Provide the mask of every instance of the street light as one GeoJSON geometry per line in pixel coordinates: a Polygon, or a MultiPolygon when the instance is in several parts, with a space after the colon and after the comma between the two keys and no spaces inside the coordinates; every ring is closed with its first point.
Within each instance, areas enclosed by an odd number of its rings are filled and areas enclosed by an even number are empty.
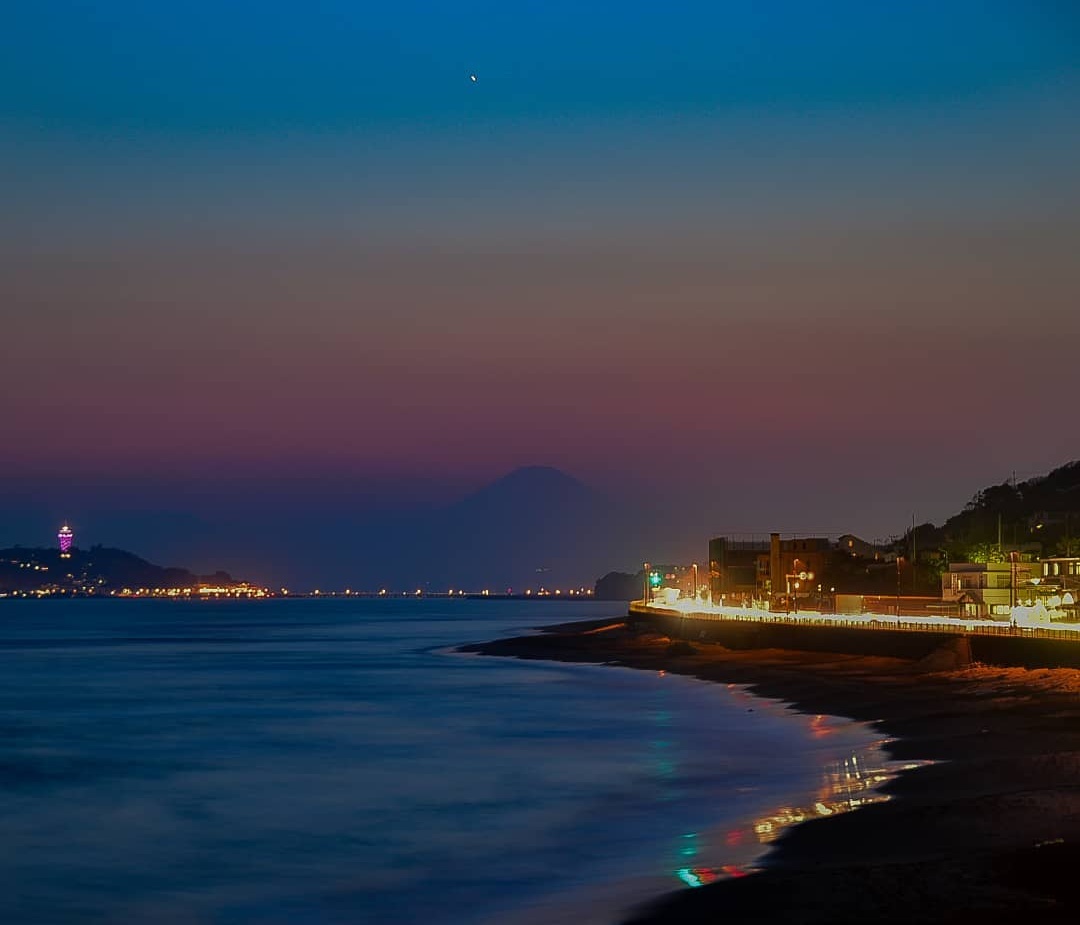
{"type": "Polygon", "coordinates": [[[787,596],[792,609],[797,613],[797,602],[796,598],[798,585],[795,586],[796,592],[794,596],[792,593],[792,582],[797,576],[796,574],[800,560],[796,557],[792,562],[792,572],[785,575],[787,596]]]}
{"type": "Polygon", "coordinates": [[[801,559],[795,558],[792,563],[792,572],[785,575],[787,587],[787,593],[792,605],[792,609],[797,613],[797,598],[799,590],[803,581],[812,581],[815,577],[813,572],[799,569],[801,559]]]}

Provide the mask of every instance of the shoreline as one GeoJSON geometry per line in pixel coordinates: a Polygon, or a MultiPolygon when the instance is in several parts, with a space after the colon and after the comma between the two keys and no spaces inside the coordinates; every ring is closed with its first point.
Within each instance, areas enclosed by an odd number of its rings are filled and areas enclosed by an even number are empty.
{"type": "Polygon", "coordinates": [[[788,828],[771,846],[760,870],[749,876],[667,894],[634,912],[625,922],[640,925],[726,921],[783,922],[1007,922],[1022,916],[1031,923],[1075,921],[1080,910],[1070,879],[1080,867],[1080,670],[972,667],[953,671],[932,671],[929,664],[882,657],[779,650],[728,650],[714,644],[677,642],[638,624],[611,619],[549,626],[537,634],[462,647],[462,651],[519,658],[607,664],[687,675],[715,682],[745,684],[751,693],[787,702],[800,712],[843,716],[870,724],[888,740],[883,747],[890,760],[933,763],[902,771],[879,789],[891,799],[836,816],[807,821],[788,828]]]}

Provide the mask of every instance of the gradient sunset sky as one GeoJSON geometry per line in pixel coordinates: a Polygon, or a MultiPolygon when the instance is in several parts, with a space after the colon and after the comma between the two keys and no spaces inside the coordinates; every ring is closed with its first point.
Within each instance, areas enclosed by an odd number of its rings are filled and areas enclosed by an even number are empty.
{"type": "Polygon", "coordinates": [[[873,538],[901,531],[911,516],[940,521],[986,484],[1035,475],[1080,455],[1075,428],[1080,324],[1080,6],[1067,1],[633,3],[527,2],[37,2],[6,10],[0,59],[0,309],[1,543],[47,544],[61,519],[73,519],[85,538],[195,565],[249,566],[226,535],[255,510],[287,555],[302,560],[306,541],[368,511],[444,502],[523,464],[554,465],[617,497],[649,498],[686,517],[686,531],[852,531],[873,538]]]}

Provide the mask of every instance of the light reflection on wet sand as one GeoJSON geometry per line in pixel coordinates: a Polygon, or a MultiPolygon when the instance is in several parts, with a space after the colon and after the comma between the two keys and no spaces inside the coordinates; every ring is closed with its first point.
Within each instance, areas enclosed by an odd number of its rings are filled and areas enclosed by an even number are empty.
{"type": "MultiPolygon", "coordinates": [[[[667,876],[630,877],[537,898],[527,907],[515,909],[511,914],[483,920],[482,925],[549,925],[554,921],[573,921],[578,925],[613,925],[637,907],[675,889],[698,887],[721,880],[746,876],[768,863],[769,849],[790,827],[808,821],[832,816],[891,799],[879,789],[900,772],[927,763],[891,761],[882,750],[889,740],[882,738],[825,765],[818,788],[795,803],[774,806],[735,825],[682,834],[671,846],[671,869],[667,876]]],[[[804,717],[812,737],[818,741],[862,725],[846,718],[819,714],[804,717]]],[[[735,696],[763,712],[782,711],[798,715],[781,702],[759,698],[738,685],[725,685],[735,696]]],[[[740,793],[731,795],[732,799],[746,795],[755,788],[740,788],[740,793]]]]}
{"type": "MultiPolygon", "coordinates": [[[[891,761],[882,754],[884,739],[860,751],[856,751],[824,768],[820,787],[811,797],[798,803],[778,806],[742,824],[726,829],[722,835],[723,844],[732,854],[726,863],[694,863],[696,852],[682,851],[688,856],[688,863],[676,869],[677,878],[688,886],[695,887],[726,878],[745,876],[767,861],[767,848],[791,826],[814,819],[837,815],[890,799],[878,789],[899,772],[918,765],[891,761]],[[758,855],[750,862],[741,861],[748,850],[758,855]]],[[[810,716],[808,725],[816,739],[827,736],[846,720],[820,715],[810,716]]],[[[696,834],[692,833],[684,837],[696,842],[696,834]]],[[[701,852],[718,850],[715,844],[701,852]]]]}

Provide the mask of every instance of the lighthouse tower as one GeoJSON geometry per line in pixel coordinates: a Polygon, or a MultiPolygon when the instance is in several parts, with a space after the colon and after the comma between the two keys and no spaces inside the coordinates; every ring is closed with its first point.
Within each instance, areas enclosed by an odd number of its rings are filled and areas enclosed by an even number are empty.
{"type": "Polygon", "coordinates": [[[65,523],[58,532],[58,540],[61,558],[70,558],[71,554],[71,549],[74,537],[73,530],[65,523]]]}

